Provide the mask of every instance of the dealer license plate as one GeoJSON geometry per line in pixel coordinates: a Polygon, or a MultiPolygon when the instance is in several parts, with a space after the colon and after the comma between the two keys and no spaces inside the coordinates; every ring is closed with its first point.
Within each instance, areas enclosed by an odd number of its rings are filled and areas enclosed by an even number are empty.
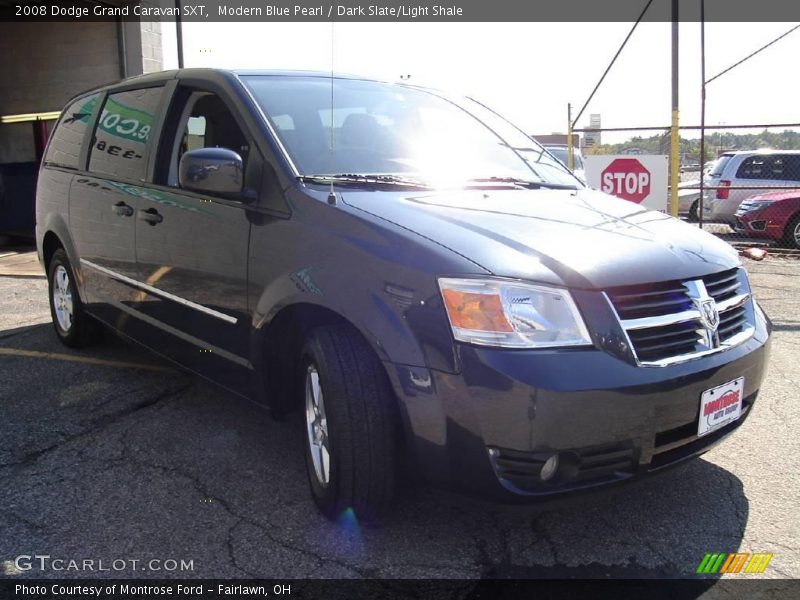
{"type": "Polygon", "coordinates": [[[744,387],[744,377],[737,379],[703,392],[701,396],[698,426],[698,436],[706,435],[737,420],[741,415],[742,402],[744,387]]]}

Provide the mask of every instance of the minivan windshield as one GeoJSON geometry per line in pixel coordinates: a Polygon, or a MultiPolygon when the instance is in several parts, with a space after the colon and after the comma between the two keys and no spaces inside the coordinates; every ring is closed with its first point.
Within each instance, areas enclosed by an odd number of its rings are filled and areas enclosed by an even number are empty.
{"type": "Polygon", "coordinates": [[[467,99],[455,100],[433,91],[410,86],[363,80],[312,76],[248,75],[242,77],[268,119],[302,177],[337,177],[354,181],[368,177],[371,183],[417,182],[432,187],[450,187],[471,182],[529,184],[533,187],[581,187],[580,183],[556,160],[528,136],[500,116],[477,102],[467,99]]]}

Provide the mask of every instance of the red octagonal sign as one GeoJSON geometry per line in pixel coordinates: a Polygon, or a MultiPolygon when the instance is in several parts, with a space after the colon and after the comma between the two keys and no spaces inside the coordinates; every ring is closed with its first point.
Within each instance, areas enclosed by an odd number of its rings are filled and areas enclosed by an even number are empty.
{"type": "Polygon", "coordinates": [[[640,204],[650,193],[651,173],[635,158],[620,158],[612,161],[601,173],[601,191],[640,204]]]}

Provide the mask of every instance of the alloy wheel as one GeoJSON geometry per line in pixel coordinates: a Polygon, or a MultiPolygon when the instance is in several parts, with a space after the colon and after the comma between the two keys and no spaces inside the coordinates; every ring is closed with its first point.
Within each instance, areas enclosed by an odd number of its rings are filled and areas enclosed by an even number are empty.
{"type": "Polygon", "coordinates": [[[69,332],[73,323],[73,301],[70,283],[69,274],[63,265],[58,265],[54,272],[53,277],[52,293],[54,310],[58,324],[62,331],[69,332]]]}
{"type": "Polygon", "coordinates": [[[327,421],[324,402],[324,397],[317,368],[313,364],[308,366],[306,374],[305,386],[306,422],[309,447],[316,478],[320,485],[324,487],[328,485],[330,476],[330,451],[327,421]]]}

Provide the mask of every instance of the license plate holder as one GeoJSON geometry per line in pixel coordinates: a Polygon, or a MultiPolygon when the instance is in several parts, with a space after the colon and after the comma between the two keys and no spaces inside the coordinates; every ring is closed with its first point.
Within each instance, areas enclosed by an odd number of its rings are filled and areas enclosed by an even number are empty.
{"type": "Polygon", "coordinates": [[[697,436],[701,437],[709,434],[739,419],[741,415],[742,404],[744,389],[744,376],[705,391],[701,394],[697,436]]]}

